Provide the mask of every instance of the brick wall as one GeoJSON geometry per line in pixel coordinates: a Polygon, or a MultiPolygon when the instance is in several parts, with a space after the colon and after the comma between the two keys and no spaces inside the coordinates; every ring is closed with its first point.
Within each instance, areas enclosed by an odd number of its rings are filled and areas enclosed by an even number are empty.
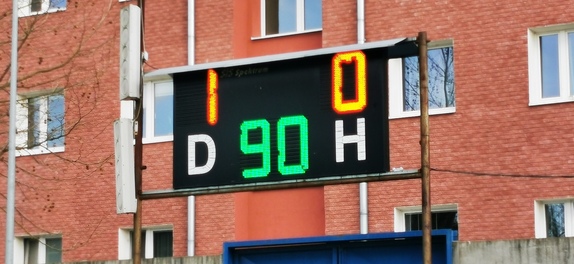
{"type": "MultiPolygon", "coordinates": [[[[432,171],[432,204],[458,204],[459,238],[464,241],[492,239],[530,238],[534,236],[533,200],[537,199],[572,196],[572,179],[526,178],[483,176],[443,171],[450,170],[500,174],[571,175],[574,171],[572,129],[574,104],[565,104],[528,107],[527,28],[574,21],[574,7],[566,0],[541,1],[382,1],[366,0],[366,42],[416,35],[420,31],[427,31],[431,40],[453,39],[455,53],[456,113],[431,117],[431,166],[442,171],[432,171]]],[[[74,84],[72,88],[66,90],[67,125],[74,128],[66,138],[66,152],[60,155],[39,155],[18,158],[16,235],[60,233],[64,236],[64,261],[101,260],[117,259],[118,228],[129,228],[133,221],[131,215],[116,215],[112,122],[119,114],[117,95],[119,7],[136,2],[119,3],[115,1],[83,1],[69,4],[68,11],[19,20],[22,26],[38,17],[41,29],[30,44],[22,47],[19,64],[22,77],[41,66],[54,65],[72,51],[82,37],[90,37],[81,48],[87,51],[76,61],[53,74],[42,75],[19,83],[20,93],[74,84]]],[[[356,43],[355,1],[323,0],[323,32],[270,40],[250,40],[256,33],[258,19],[246,18],[234,9],[244,1],[216,1],[196,0],[196,64],[241,57],[356,43]],[[236,30],[238,25],[249,29],[236,30]]],[[[187,1],[146,1],[146,50],[151,54],[146,70],[187,64],[187,1]]],[[[246,230],[238,230],[235,217],[240,214],[236,194],[197,196],[196,205],[196,255],[220,254],[222,242],[233,240],[246,230]]],[[[420,180],[369,183],[369,232],[393,232],[394,207],[420,205],[420,180]]],[[[323,199],[312,203],[324,203],[325,235],[359,233],[358,184],[324,187],[323,199]]],[[[172,225],[174,230],[174,256],[185,256],[187,249],[187,203],[185,197],[144,202],[143,226],[172,225]]],[[[418,117],[390,120],[391,167],[416,168],[420,166],[418,117]]],[[[171,142],[145,145],[144,190],[171,189],[171,142]]],[[[0,43],[0,66],[7,67],[9,46],[0,43]]],[[[0,18],[1,32],[9,32],[10,25],[8,17],[0,18]]],[[[7,92],[0,95],[0,112],[6,112],[7,92]]],[[[0,175],[6,171],[6,152],[0,155],[0,175]]],[[[0,140],[6,141],[7,126],[0,126],[0,140]]],[[[251,16],[258,16],[251,6],[242,10],[251,16]]],[[[0,228],[5,228],[5,217],[0,217],[0,228]]],[[[1,10],[9,10],[8,3],[1,3],[1,10]]],[[[2,125],[7,121],[6,115],[0,115],[2,125]]],[[[5,178],[0,176],[0,185],[5,186],[5,178]]],[[[3,74],[0,84],[8,83],[3,74]]]]}

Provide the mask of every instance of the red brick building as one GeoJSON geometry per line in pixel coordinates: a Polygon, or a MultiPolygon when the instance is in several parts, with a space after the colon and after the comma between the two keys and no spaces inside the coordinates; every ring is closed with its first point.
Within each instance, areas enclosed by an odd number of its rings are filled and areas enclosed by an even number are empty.
{"type": "MultiPolygon", "coordinates": [[[[574,114],[574,48],[574,8],[569,1],[407,1],[334,1],[208,0],[170,1],[145,1],[144,49],[149,55],[144,74],[144,191],[172,189],[173,83],[169,75],[160,76],[149,74],[158,69],[362,43],[414,36],[425,30],[430,38],[431,114],[430,120],[432,205],[438,227],[457,229],[459,241],[542,238],[556,236],[574,236],[574,114]],[[364,2],[364,17],[357,11],[364,2]]],[[[132,216],[116,214],[113,121],[121,116],[118,96],[120,8],[138,1],[41,1],[21,0],[18,96],[20,100],[18,115],[15,259],[44,259],[67,261],[130,259],[132,216]]],[[[359,183],[308,188],[206,195],[143,201],[143,222],[146,257],[221,254],[224,241],[353,234],[361,232],[359,183]]],[[[420,165],[419,125],[416,85],[411,80],[418,70],[410,67],[417,62],[410,58],[389,61],[390,168],[418,169],[420,165]]],[[[419,179],[368,182],[368,233],[416,230],[421,208],[421,184],[419,179]]],[[[6,41],[0,41],[1,86],[4,91],[0,98],[1,142],[7,142],[8,115],[10,3],[0,3],[0,25],[6,41]]],[[[2,144],[0,174],[5,175],[8,151],[2,144]]],[[[5,187],[6,177],[0,177],[0,183],[5,187]]],[[[0,218],[3,231],[6,219],[0,218]]]]}

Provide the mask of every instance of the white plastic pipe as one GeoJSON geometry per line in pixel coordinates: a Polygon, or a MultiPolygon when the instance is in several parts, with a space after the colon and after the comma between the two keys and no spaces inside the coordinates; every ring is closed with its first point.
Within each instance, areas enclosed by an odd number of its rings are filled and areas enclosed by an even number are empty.
{"type": "Polygon", "coordinates": [[[357,44],[361,44],[365,43],[365,5],[364,0],[357,0],[357,44]]]}
{"type": "Polygon", "coordinates": [[[188,65],[194,65],[195,63],[195,0],[188,0],[188,65]]]}
{"type": "Polygon", "coordinates": [[[367,234],[368,232],[368,195],[367,186],[368,188],[367,182],[361,182],[359,185],[359,192],[360,198],[359,196],[360,206],[360,234],[367,234]]]}
{"type": "MultiPolygon", "coordinates": [[[[195,0],[188,0],[188,60],[188,65],[195,65],[195,0]]],[[[187,228],[188,226],[187,238],[188,236],[187,255],[190,256],[195,256],[195,196],[188,196],[188,221],[187,228]]]]}
{"type": "Polygon", "coordinates": [[[188,238],[187,255],[190,256],[194,256],[195,254],[195,196],[188,196],[188,238]]]}
{"type": "MultiPolygon", "coordinates": [[[[359,184],[359,191],[360,213],[360,234],[368,234],[368,200],[367,183],[363,182],[359,184]]],[[[364,0],[357,0],[357,43],[361,44],[365,43],[365,5],[364,0]]]]}

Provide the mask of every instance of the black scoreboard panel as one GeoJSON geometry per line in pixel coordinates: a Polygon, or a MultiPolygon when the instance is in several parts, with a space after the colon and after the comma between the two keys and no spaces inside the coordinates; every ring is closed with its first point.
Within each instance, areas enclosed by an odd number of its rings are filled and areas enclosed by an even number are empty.
{"type": "Polygon", "coordinates": [[[385,48],[373,48],[274,61],[192,71],[173,74],[174,86],[174,189],[220,186],[282,181],[296,179],[315,179],[332,176],[389,172],[388,121],[388,107],[386,71],[387,54],[385,48]]]}

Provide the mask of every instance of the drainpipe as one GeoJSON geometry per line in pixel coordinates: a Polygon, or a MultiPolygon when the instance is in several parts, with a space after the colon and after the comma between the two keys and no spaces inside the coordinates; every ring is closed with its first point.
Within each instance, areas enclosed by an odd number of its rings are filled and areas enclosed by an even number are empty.
{"type": "MultiPolygon", "coordinates": [[[[195,0],[188,0],[188,60],[188,65],[195,65],[195,0]]],[[[188,221],[187,228],[188,226],[187,238],[188,236],[187,255],[190,256],[195,256],[195,196],[191,195],[193,196],[188,196],[187,202],[188,204],[188,221]]]]}
{"type": "MultiPolygon", "coordinates": [[[[368,234],[368,202],[367,183],[363,182],[359,184],[360,221],[360,234],[368,234]]],[[[364,0],[357,0],[357,43],[362,45],[365,41],[365,6],[364,0]]]]}
{"type": "Polygon", "coordinates": [[[361,44],[365,43],[365,5],[364,0],[357,0],[357,44],[361,44]]]}
{"type": "Polygon", "coordinates": [[[367,234],[368,232],[368,197],[367,186],[367,182],[361,182],[359,185],[359,192],[360,198],[359,196],[360,204],[360,234],[367,234]]]}
{"type": "Polygon", "coordinates": [[[188,196],[188,200],[187,198],[188,204],[188,244],[187,249],[188,256],[194,256],[195,254],[195,196],[191,195],[193,196],[188,196]]]}
{"type": "Polygon", "coordinates": [[[187,23],[188,29],[188,65],[194,65],[195,63],[195,0],[188,0],[188,25],[187,23]]]}

